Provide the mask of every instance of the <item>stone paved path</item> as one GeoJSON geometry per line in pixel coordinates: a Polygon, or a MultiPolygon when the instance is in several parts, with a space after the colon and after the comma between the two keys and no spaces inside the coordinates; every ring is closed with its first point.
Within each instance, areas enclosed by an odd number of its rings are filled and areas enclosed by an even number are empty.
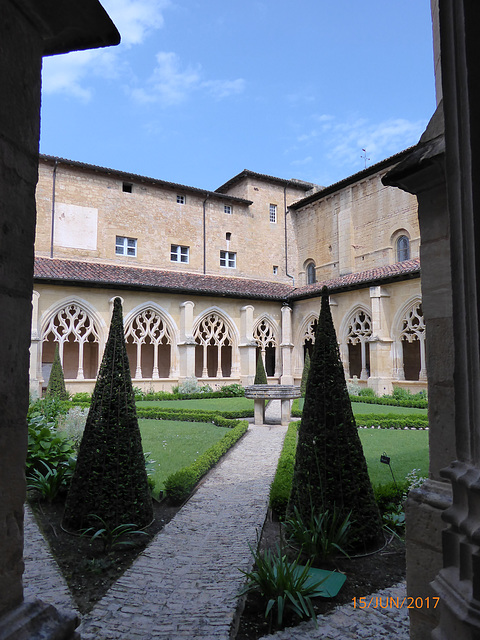
{"type": "MultiPolygon", "coordinates": [[[[159,533],[146,550],[83,620],[80,629],[83,640],[174,640],[185,638],[192,640],[228,640],[237,605],[236,595],[244,580],[238,568],[248,569],[253,561],[247,544],[255,545],[257,532],[263,527],[270,487],[287,427],[251,425],[246,435],[208,476],[196,493],[170,523],[159,533]]],[[[408,621],[406,609],[354,609],[353,605],[346,605],[319,619],[318,629],[310,622],[268,637],[268,640],[332,640],[360,638],[408,640],[408,621]]],[[[62,608],[75,609],[66,585],[32,516],[27,509],[25,524],[25,597],[41,596],[43,600],[62,608]]],[[[381,594],[404,597],[405,585],[399,585],[381,594]]],[[[274,416],[275,406],[266,415],[274,416]]]]}

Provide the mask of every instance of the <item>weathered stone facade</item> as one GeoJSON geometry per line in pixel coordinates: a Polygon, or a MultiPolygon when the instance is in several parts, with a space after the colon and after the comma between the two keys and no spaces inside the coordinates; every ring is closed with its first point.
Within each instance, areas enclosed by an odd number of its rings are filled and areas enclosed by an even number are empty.
{"type": "Polygon", "coordinates": [[[299,384],[306,350],[311,348],[322,282],[330,287],[338,336],[347,377],[369,385],[381,394],[391,392],[394,382],[415,391],[426,388],[425,336],[421,307],[418,255],[419,234],[414,197],[380,183],[383,175],[406,155],[400,154],[326,189],[296,180],[286,180],[245,170],[213,192],[50,157],[41,157],[37,197],[38,219],[36,247],[37,262],[33,308],[31,374],[32,388],[39,393],[46,383],[56,341],[59,347],[69,391],[91,390],[108,329],[111,297],[118,294],[123,298],[128,353],[136,386],[166,391],[185,378],[194,376],[211,385],[253,382],[257,350],[263,355],[270,383],[299,384]],[[308,285],[305,265],[310,265],[308,285]],[[397,248],[402,238],[402,254],[397,248]]]}

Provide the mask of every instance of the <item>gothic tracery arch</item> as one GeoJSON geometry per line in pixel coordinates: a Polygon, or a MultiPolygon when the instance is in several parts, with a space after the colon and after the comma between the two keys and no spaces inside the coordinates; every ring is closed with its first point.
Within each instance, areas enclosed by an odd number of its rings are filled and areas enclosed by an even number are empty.
{"type": "Polygon", "coordinates": [[[136,379],[153,379],[166,378],[170,377],[172,354],[172,346],[174,339],[172,332],[163,313],[152,305],[147,305],[142,308],[133,312],[125,321],[125,335],[132,376],[136,379]]]}
{"type": "Polygon", "coordinates": [[[55,349],[55,343],[59,346],[60,358],[66,379],[95,379],[98,370],[101,341],[100,324],[93,311],[80,301],[73,300],[68,302],[65,301],[47,314],[46,319],[43,323],[42,338],[42,367],[48,376],[55,349]]]}
{"type": "Polygon", "coordinates": [[[257,344],[257,348],[260,357],[262,357],[263,362],[267,376],[275,376],[278,367],[277,358],[277,348],[279,345],[277,336],[279,331],[274,325],[273,321],[265,315],[255,323],[253,331],[253,336],[257,344]]]}
{"type": "Polygon", "coordinates": [[[233,330],[226,318],[217,310],[211,310],[204,314],[197,322],[194,328],[193,336],[197,345],[196,352],[195,375],[202,378],[209,377],[231,377],[233,365],[232,361],[235,338],[233,330]]]}
{"type": "Polygon", "coordinates": [[[346,323],[345,340],[348,350],[348,374],[350,378],[356,377],[363,380],[369,379],[370,371],[369,346],[369,340],[372,334],[372,319],[369,311],[362,307],[357,307],[350,315],[346,323]]]}

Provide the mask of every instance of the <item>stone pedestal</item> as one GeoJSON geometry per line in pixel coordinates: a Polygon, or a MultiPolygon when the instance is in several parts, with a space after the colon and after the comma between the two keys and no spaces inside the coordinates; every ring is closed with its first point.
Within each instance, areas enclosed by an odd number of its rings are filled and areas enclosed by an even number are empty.
{"type": "Polygon", "coordinates": [[[291,417],[291,403],[292,399],[301,397],[300,387],[292,385],[253,385],[245,388],[245,397],[254,399],[254,424],[259,425],[265,423],[265,400],[281,399],[281,425],[288,425],[291,417]]]}

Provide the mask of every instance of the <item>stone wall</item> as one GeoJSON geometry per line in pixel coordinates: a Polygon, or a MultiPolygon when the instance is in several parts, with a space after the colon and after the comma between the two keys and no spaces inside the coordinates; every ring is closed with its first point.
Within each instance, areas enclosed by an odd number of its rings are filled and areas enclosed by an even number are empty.
{"type": "Polygon", "coordinates": [[[37,178],[37,163],[39,127],[41,54],[43,45],[38,35],[14,3],[3,2],[0,24],[0,38],[2,54],[0,58],[0,75],[2,82],[0,105],[0,205],[2,210],[0,232],[0,334],[2,338],[0,345],[0,405],[2,409],[0,419],[0,615],[20,603],[23,597],[21,577],[23,570],[23,505],[25,497],[24,467],[26,452],[26,425],[25,420],[28,404],[28,371],[35,220],[35,186],[37,178]]]}

